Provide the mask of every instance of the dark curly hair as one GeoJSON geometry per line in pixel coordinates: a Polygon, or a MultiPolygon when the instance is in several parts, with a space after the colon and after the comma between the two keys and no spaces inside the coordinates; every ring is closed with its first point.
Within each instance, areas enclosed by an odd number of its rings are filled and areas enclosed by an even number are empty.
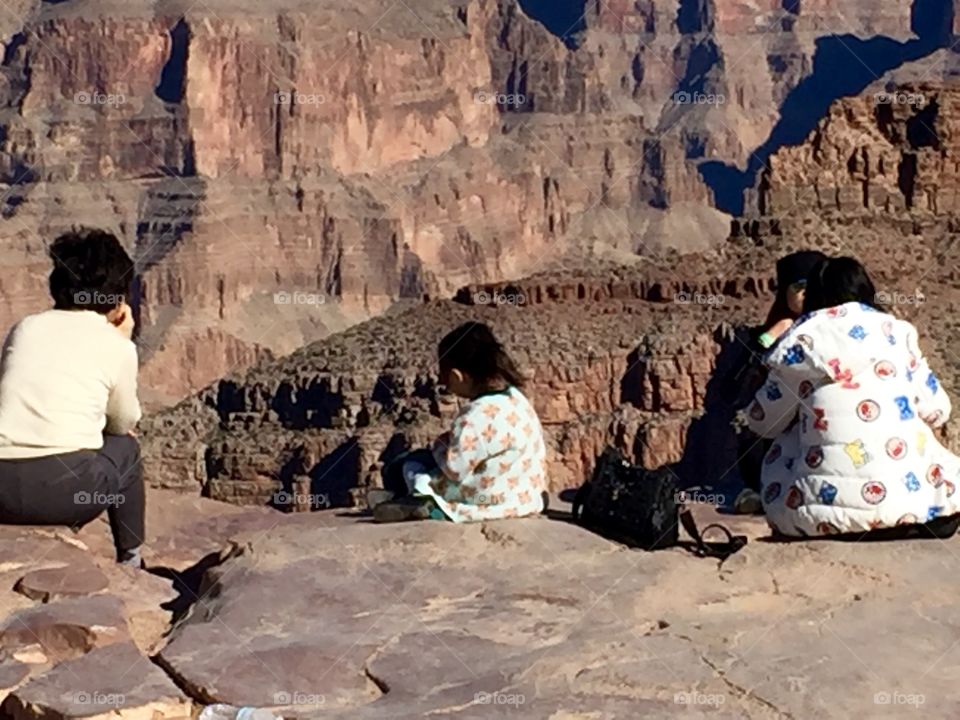
{"type": "Polygon", "coordinates": [[[482,385],[488,385],[498,380],[502,380],[518,388],[523,386],[524,378],[513,361],[486,324],[471,321],[463,324],[443,337],[439,344],[438,351],[441,377],[445,377],[450,370],[456,369],[466,374],[476,382],[482,385]]]}
{"type": "Polygon", "coordinates": [[[105,314],[126,300],[133,280],[134,264],[120,242],[113,234],[101,230],[79,229],[61,235],[55,239],[48,249],[54,266],[49,278],[49,289],[56,309],[67,310],[85,309],[105,314]]]}

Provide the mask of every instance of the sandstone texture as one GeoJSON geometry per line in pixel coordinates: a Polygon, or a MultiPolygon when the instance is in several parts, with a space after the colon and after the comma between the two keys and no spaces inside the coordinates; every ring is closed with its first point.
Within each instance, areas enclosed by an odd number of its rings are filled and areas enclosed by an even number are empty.
{"type": "Polygon", "coordinates": [[[151,573],[115,565],[107,522],[100,519],[76,533],[66,528],[0,527],[0,717],[18,720],[85,717],[142,720],[188,719],[193,711],[192,702],[151,659],[163,647],[172,622],[194,602],[204,570],[220,561],[222,552],[230,552],[229,537],[242,529],[271,528],[279,514],[265,509],[240,510],[219,503],[160,492],[148,494],[148,548],[146,554],[151,573]]]}
{"type": "Polygon", "coordinates": [[[700,526],[719,521],[751,538],[746,548],[723,562],[697,558],[683,547],[652,553],[628,549],[569,523],[568,506],[555,496],[548,516],[461,526],[433,521],[389,526],[375,524],[358,512],[285,513],[259,508],[244,509],[164,491],[149,492],[147,573],[113,566],[107,524],[100,520],[77,533],[52,528],[0,528],[0,606],[0,716],[17,720],[70,719],[187,720],[213,702],[269,708],[283,718],[494,717],[620,719],[625,717],[768,718],[950,717],[960,702],[951,654],[960,638],[953,580],[957,539],[885,543],[820,541],[784,544],[771,541],[763,519],[719,515],[709,505],[694,506],[700,526]],[[94,565],[109,580],[106,589],[62,599],[33,600],[9,589],[42,572],[94,565]]]}

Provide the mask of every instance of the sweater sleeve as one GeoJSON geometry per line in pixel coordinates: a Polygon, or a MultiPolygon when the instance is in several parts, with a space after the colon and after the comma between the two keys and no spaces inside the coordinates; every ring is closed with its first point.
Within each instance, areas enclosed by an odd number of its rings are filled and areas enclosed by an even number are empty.
{"type": "Polygon", "coordinates": [[[951,415],[952,404],[948,395],[934,372],[930,368],[927,360],[919,347],[917,329],[910,324],[907,337],[907,346],[910,353],[910,365],[909,369],[916,395],[917,413],[934,428],[938,428],[945,424],[951,415]]]}
{"type": "Polygon", "coordinates": [[[767,360],[769,374],[765,383],[757,392],[747,414],[748,427],[756,434],[768,438],[777,437],[795,421],[802,403],[812,389],[824,379],[824,373],[817,366],[802,338],[807,337],[791,331],[771,352],[767,360]]]}
{"type": "Polygon", "coordinates": [[[434,444],[433,449],[434,459],[446,478],[459,484],[476,469],[487,456],[487,452],[478,424],[478,408],[474,407],[458,418],[454,423],[452,431],[440,436],[434,444]]]}
{"type": "Polygon", "coordinates": [[[141,417],[142,413],[138,397],[137,381],[138,369],[138,357],[136,347],[132,342],[127,342],[121,355],[114,384],[110,391],[106,412],[106,426],[105,431],[110,434],[123,435],[127,434],[134,430],[141,417]]]}

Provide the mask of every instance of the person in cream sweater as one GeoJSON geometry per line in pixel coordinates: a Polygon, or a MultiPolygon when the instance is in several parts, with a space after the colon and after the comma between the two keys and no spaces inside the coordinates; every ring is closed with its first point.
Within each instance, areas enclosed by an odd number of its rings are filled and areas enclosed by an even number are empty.
{"type": "Polygon", "coordinates": [[[119,562],[142,567],[140,551],[145,531],[145,492],[138,443],[134,431],[142,413],[137,392],[138,355],[133,340],[134,316],[126,300],[135,265],[114,235],[96,230],[83,230],[59,236],[49,248],[53,267],[49,282],[54,308],[23,318],[8,334],[0,358],[0,523],[17,524],[83,526],[107,511],[119,562]]]}

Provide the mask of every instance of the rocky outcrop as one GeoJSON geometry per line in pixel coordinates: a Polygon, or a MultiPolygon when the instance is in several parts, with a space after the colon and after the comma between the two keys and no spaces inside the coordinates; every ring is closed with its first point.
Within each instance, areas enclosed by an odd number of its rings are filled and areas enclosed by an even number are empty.
{"type": "Polygon", "coordinates": [[[270,528],[281,515],[265,509],[239,510],[226,505],[153,490],[148,495],[146,560],[151,573],[115,565],[108,524],[104,518],[76,532],[66,528],[0,527],[0,716],[22,720],[49,718],[113,718],[163,720],[185,720],[195,715],[193,703],[150,658],[164,646],[171,625],[196,598],[202,573],[229,554],[228,537],[244,528],[270,528]]]}
{"type": "Polygon", "coordinates": [[[672,267],[621,268],[595,274],[548,274],[511,284],[468,287],[458,293],[459,302],[437,301],[400,314],[368,322],[277,361],[262,362],[250,371],[225,378],[177,407],[148,419],[143,428],[146,473],[153,485],[190,491],[241,504],[271,504],[289,509],[310,509],[351,504],[364,487],[378,484],[382,465],[404,448],[429,444],[448,424],[458,405],[438,392],[434,354],[438,338],[464,320],[478,319],[491,323],[529,375],[526,390],[549,434],[551,487],[558,490],[582,483],[604,445],[612,442],[649,467],[681,460],[690,423],[709,406],[709,383],[717,355],[731,342],[718,328],[759,315],[771,288],[771,267],[741,266],[713,257],[714,281],[698,275],[697,266],[679,258],[672,267]]]}
{"type": "Polygon", "coordinates": [[[764,215],[779,217],[811,211],[852,219],[867,215],[895,217],[908,213],[948,217],[957,213],[958,170],[949,159],[957,150],[956,108],[960,91],[950,71],[957,66],[957,55],[946,49],[922,62],[907,66],[871,86],[864,94],[836,102],[806,143],[794,148],[784,149],[771,159],[770,168],[762,177],[757,190],[757,210],[764,215]]]}

